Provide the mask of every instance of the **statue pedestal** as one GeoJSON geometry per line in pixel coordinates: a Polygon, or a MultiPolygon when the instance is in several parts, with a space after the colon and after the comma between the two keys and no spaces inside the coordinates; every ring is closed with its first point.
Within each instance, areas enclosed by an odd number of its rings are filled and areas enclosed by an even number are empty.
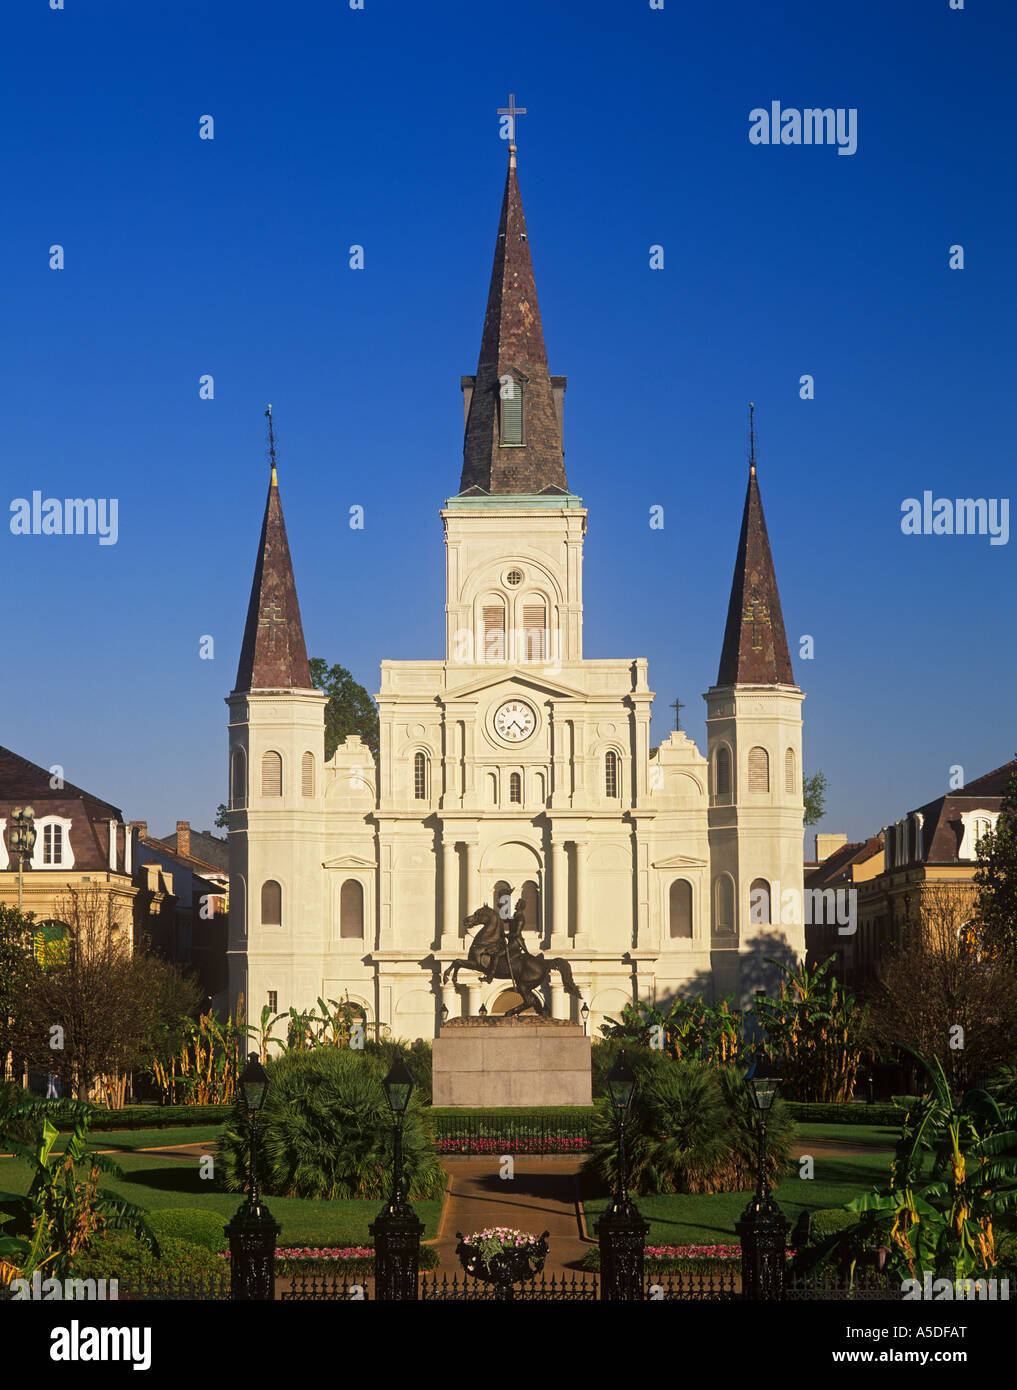
{"type": "Polygon", "coordinates": [[[433,1044],[433,1106],[457,1107],[588,1106],[592,1104],[591,1042],[581,1025],[569,1021],[526,1015],[513,1017],[463,1017],[446,1020],[433,1044]]]}

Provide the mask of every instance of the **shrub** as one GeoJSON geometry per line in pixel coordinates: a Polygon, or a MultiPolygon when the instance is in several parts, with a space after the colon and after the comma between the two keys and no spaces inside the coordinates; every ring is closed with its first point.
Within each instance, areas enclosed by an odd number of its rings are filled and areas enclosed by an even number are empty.
{"type": "Polygon", "coordinates": [[[215,1252],[224,1252],[228,1247],[228,1240],[225,1234],[223,1217],[202,1209],[175,1208],[155,1210],[147,1213],[147,1224],[162,1246],[165,1236],[215,1252]]]}
{"type": "Polygon", "coordinates": [[[848,1229],[857,1223],[858,1215],[843,1208],[824,1208],[811,1212],[809,1225],[810,1243],[817,1244],[836,1233],[848,1229]]]}
{"type": "Polygon", "coordinates": [[[386,1073],[398,1056],[405,1062],[415,1082],[414,1095],[423,1105],[430,1105],[432,1098],[432,1048],[429,1040],[418,1039],[411,1043],[390,1039],[366,1042],[363,1050],[364,1054],[381,1058],[386,1073]]]}
{"type": "Polygon", "coordinates": [[[117,1279],[125,1283],[168,1278],[191,1278],[197,1280],[222,1279],[226,1262],[211,1251],[185,1241],[169,1237],[160,1241],[160,1254],[157,1259],[143,1242],[128,1231],[107,1232],[93,1240],[88,1249],[77,1253],[73,1258],[72,1277],[117,1279]]]}
{"type": "MultiPolygon", "coordinates": [[[[755,1184],[757,1138],[752,1108],[738,1069],[693,1062],[671,1061],[665,1054],[650,1052],[630,1057],[639,1082],[627,1128],[629,1184],[636,1193],[678,1192],[709,1193],[751,1189],[755,1184]]],[[[618,1156],[615,1128],[609,1105],[603,1101],[594,1120],[588,1169],[609,1186],[615,1182],[618,1156]]],[[[784,1171],[794,1134],[794,1124],[778,1101],[771,1112],[768,1128],[768,1165],[771,1181],[777,1181],[784,1171]]]]}
{"type": "MultiPolygon", "coordinates": [[[[388,1197],[392,1170],[393,1126],[382,1085],[387,1068],[382,1057],[354,1049],[326,1047],[288,1053],[268,1060],[266,1069],[271,1082],[258,1127],[258,1171],[265,1194],[326,1199],[388,1197]]],[[[438,1198],[445,1191],[446,1175],[432,1149],[430,1132],[418,1097],[414,1093],[405,1117],[403,1136],[404,1177],[409,1197],[438,1198]]],[[[218,1144],[217,1169],[226,1191],[240,1191],[245,1187],[248,1144],[248,1118],[239,1101],[218,1144]]]]}

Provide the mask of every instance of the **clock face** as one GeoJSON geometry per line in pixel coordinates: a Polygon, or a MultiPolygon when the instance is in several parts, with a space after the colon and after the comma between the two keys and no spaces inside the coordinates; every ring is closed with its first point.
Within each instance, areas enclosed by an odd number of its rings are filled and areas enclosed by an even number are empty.
{"type": "Polygon", "coordinates": [[[532,708],[522,700],[510,700],[500,706],[494,715],[494,726],[498,734],[508,742],[520,742],[530,736],[536,728],[536,715],[532,708]]]}

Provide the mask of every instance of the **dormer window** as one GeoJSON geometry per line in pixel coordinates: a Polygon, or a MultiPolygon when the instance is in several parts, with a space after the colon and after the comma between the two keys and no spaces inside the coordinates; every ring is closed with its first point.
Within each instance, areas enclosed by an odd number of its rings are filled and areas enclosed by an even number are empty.
{"type": "Polygon", "coordinates": [[[499,394],[500,420],[500,445],[523,445],[523,395],[521,385],[510,375],[502,376],[499,394]]]}

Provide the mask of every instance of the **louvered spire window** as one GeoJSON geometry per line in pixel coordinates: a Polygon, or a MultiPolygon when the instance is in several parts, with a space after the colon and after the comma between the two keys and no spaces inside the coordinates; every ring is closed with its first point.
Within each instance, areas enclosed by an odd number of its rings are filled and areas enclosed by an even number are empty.
{"type": "Polygon", "coordinates": [[[521,386],[511,377],[507,377],[503,381],[499,394],[501,431],[500,441],[502,445],[523,445],[523,402],[521,386]]]}

